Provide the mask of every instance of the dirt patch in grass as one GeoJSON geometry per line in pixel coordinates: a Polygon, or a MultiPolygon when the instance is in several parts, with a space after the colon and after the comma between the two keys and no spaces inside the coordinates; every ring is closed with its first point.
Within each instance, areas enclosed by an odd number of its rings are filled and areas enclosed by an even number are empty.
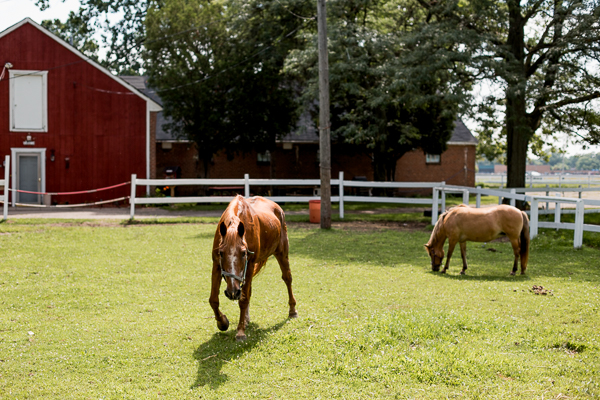
{"type": "Polygon", "coordinates": [[[529,290],[533,293],[537,295],[553,295],[552,290],[542,287],[544,286],[539,285],[535,285],[529,290]]]}

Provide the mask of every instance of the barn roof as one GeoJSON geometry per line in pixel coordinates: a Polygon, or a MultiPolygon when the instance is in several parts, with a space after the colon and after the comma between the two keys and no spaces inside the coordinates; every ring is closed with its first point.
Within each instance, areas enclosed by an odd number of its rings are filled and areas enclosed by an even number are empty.
{"type": "Polygon", "coordinates": [[[30,24],[54,40],[59,44],[75,54],[89,64],[93,66],[123,86],[128,90],[134,93],[146,101],[149,111],[161,111],[162,109],[161,105],[155,100],[144,94],[132,85],[119,77],[114,75],[104,67],[89,58],[72,46],[48,30],[29,18],[26,18],[10,27],[0,33],[0,38],[1,38],[18,29],[26,24],[30,24]]]}
{"type": "MultiPolygon", "coordinates": [[[[303,143],[319,143],[319,137],[313,122],[307,113],[303,113],[299,120],[295,131],[289,133],[279,140],[282,142],[303,143]]],[[[455,128],[448,144],[453,145],[476,145],[478,141],[464,124],[459,117],[455,122],[455,128]]]]}
{"type": "MultiPolygon", "coordinates": [[[[120,78],[127,82],[144,94],[162,106],[162,100],[155,90],[148,85],[148,76],[120,76],[120,78]]],[[[170,119],[164,115],[165,114],[161,111],[157,113],[156,128],[156,140],[162,142],[187,142],[190,140],[176,138],[171,133],[164,130],[162,125],[169,123],[170,119]]]]}

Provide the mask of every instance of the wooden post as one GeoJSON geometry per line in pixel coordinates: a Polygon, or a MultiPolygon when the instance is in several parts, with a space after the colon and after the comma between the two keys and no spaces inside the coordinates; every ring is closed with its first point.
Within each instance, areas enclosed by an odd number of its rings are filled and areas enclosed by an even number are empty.
{"type": "Polygon", "coordinates": [[[531,239],[535,238],[538,234],[539,214],[539,200],[535,198],[533,198],[531,202],[530,225],[530,237],[531,239]]]}
{"type": "Polygon", "coordinates": [[[328,54],[327,43],[327,26],[326,7],[325,0],[317,0],[318,38],[319,80],[319,99],[320,111],[319,126],[320,148],[320,168],[321,190],[321,229],[331,229],[331,182],[330,138],[329,79],[328,54]]]}
{"type": "MultiPolygon", "coordinates": [[[[560,224],[561,216],[561,204],[558,200],[556,201],[555,202],[555,211],[554,222],[558,224],[559,222],[560,224]]],[[[560,193],[556,193],[556,197],[560,197],[560,193]]],[[[560,228],[556,228],[557,231],[560,228]]]]}
{"type": "Polygon", "coordinates": [[[344,181],[343,183],[344,177],[344,172],[340,170],[339,175],[339,213],[340,219],[344,219],[344,181]]]}
{"type": "Polygon", "coordinates": [[[7,220],[8,211],[9,193],[10,193],[9,186],[9,182],[10,176],[9,172],[10,168],[10,156],[6,155],[5,158],[5,166],[4,187],[4,191],[3,214],[3,220],[7,220]]]}
{"type": "Polygon", "coordinates": [[[431,225],[435,225],[438,219],[438,195],[439,191],[438,188],[433,188],[432,199],[432,214],[431,225]]]}
{"type": "Polygon", "coordinates": [[[584,222],[584,201],[580,199],[576,204],[575,224],[574,235],[574,248],[579,249],[582,247],[584,222]]]}
{"type": "Polygon", "coordinates": [[[244,197],[247,198],[251,197],[250,196],[250,189],[249,178],[249,174],[244,174],[244,178],[245,182],[244,185],[245,193],[244,197]]]}
{"type": "Polygon", "coordinates": [[[132,174],[131,179],[131,190],[130,203],[131,207],[130,212],[130,219],[134,220],[135,211],[135,207],[136,187],[136,181],[137,177],[136,174],[132,174]]]}
{"type": "MultiPolygon", "coordinates": [[[[477,192],[476,199],[476,208],[480,208],[481,206],[481,193],[479,192],[477,192]]],[[[477,186],[477,189],[481,189],[481,186],[477,186]]]]}

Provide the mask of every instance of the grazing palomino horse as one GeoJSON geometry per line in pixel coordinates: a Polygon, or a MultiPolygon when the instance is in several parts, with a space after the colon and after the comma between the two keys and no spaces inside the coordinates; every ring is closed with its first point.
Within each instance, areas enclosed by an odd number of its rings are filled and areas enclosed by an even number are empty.
{"type": "Polygon", "coordinates": [[[488,242],[498,237],[501,233],[505,233],[510,240],[514,255],[514,263],[511,275],[516,275],[519,257],[521,261],[521,274],[525,273],[528,261],[530,237],[529,232],[529,221],[526,213],[512,206],[504,205],[487,208],[471,208],[462,204],[452,208],[441,215],[436,224],[429,240],[425,246],[430,257],[433,271],[439,271],[444,255],[443,247],[447,237],[449,241],[447,259],[442,274],[447,271],[452,254],[456,244],[460,244],[463,267],[461,274],[465,274],[467,268],[466,253],[466,241],[481,242],[488,242]]]}
{"type": "Polygon", "coordinates": [[[222,331],[226,331],[230,325],[227,317],[219,311],[219,292],[222,278],[226,281],[225,296],[231,300],[239,300],[240,318],[237,329],[236,340],[241,341],[246,339],[245,330],[249,321],[249,303],[252,291],[252,279],[263,268],[271,254],[276,257],[282,272],[282,278],[287,286],[289,298],[289,317],[294,319],[298,315],[295,308],[296,301],[292,292],[292,278],[288,258],[289,248],[286,225],[283,210],[273,201],[258,196],[247,199],[239,195],[229,205],[221,217],[214,238],[212,254],[213,264],[211,293],[209,302],[214,312],[218,328],[222,331]]]}

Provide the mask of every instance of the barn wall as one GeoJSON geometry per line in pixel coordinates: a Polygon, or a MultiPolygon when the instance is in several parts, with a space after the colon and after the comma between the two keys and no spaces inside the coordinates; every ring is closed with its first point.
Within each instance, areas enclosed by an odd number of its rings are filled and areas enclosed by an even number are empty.
{"type": "MultiPolygon", "coordinates": [[[[48,132],[32,132],[35,143],[31,148],[46,148],[46,191],[51,192],[78,191],[105,187],[128,181],[135,172],[139,178],[145,178],[146,138],[146,101],[30,24],[25,24],[0,39],[0,65],[11,61],[15,70],[48,70],[48,132]],[[50,153],[54,149],[55,161],[50,161],[50,153]],[[68,156],[70,160],[68,169],[65,160],[68,156]]],[[[0,155],[10,154],[10,148],[24,148],[23,142],[27,132],[9,132],[9,80],[0,81],[0,155]]],[[[131,188],[127,187],[81,196],[54,196],[53,201],[60,203],[74,203],[114,198],[128,195],[131,188]]]]}

